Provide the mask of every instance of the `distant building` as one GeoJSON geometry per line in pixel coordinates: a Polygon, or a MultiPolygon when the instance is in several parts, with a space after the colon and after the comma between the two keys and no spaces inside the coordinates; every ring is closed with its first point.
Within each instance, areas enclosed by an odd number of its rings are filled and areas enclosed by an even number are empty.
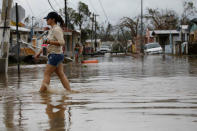
{"type": "MultiPolygon", "coordinates": [[[[46,36],[47,33],[45,32],[43,28],[35,28],[34,31],[34,35],[32,41],[29,38],[31,33],[31,29],[26,28],[22,27],[19,27],[20,42],[21,48],[20,55],[23,56],[33,55],[41,49],[41,45],[43,44],[43,37],[46,36]]],[[[65,47],[63,48],[64,54],[65,56],[70,57],[74,57],[74,48],[76,44],[76,43],[80,42],[80,32],[78,31],[71,30],[64,28],[63,31],[64,31],[65,47]]],[[[17,39],[16,32],[16,26],[11,26],[10,39],[10,55],[14,55],[13,56],[17,54],[17,47],[16,37],[17,39]]]]}
{"type": "Polygon", "coordinates": [[[187,30],[188,26],[186,25],[182,25],[181,27],[180,25],[180,30],[159,30],[149,31],[149,29],[146,33],[146,43],[158,42],[161,46],[163,50],[164,53],[177,54],[181,54],[185,52],[187,54],[188,45],[187,44],[183,44],[183,42],[187,42],[188,40],[188,32],[187,30]]]}
{"type": "MultiPolygon", "coordinates": [[[[140,53],[141,51],[141,37],[139,34],[138,36],[134,38],[135,43],[133,44],[132,45],[132,52],[135,53],[140,53]]],[[[144,40],[144,37],[143,38],[144,40]]],[[[144,45],[144,42],[143,43],[144,45]]]]}
{"type": "Polygon", "coordinates": [[[96,42],[96,43],[97,44],[95,48],[95,40],[91,40],[90,39],[86,40],[86,41],[84,45],[84,52],[85,54],[89,54],[93,53],[98,50],[99,50],[99,49],[102,44],[102,43],[101,39],[97,39],[96,42]]]}
{"type": "Polygon", "coordinates": [[[156,38],[152,35],[152,31],[151,33],[147,27],[145,39],[145,44],[152,43],[156,40],[153,39],[156,38]]]}
{"type": "Polygon", "coordinates": [[[112,47],[112,46],[114,43],[114,41],[102,41],[101,46],[104,45],[104,46],[108,46],[112,47]]]}
{"type": "Polygon", "coordinates": [[[189,54],[197,54],[197,18],[196,18],[192,20],[191,21],[189,27],[189,54]]]}
{"type": "Polygon", "coordinates": [[[64,51],[64,55],[68,56],[69,57],[73,57],[73,59],[75,54],[73,53],[75,52],[74,49],[76,44],[79,43],[80,43],[80,33],[81,35],[80,31],[72,30],[65,28],[63,29],[64,33],[64,37],[66,44],[65,42],[65,46],[63,50],[64,51]]]}
{"type": "MultiPolygon", "coordinates": [[[[35,51],[33,50],[34,49],[29,47],[33,45],[30,44],[32,43],[28,44],[28,39],[30,31],[29,29],[23,27],[19,27],[18,29],[19,33],[20,41],[19,39],[20,43],[20,54],[21,56],[34,55],[35,53],[35,51]]],[[[10,55],[15,56],[17,55],[18,48],[17,41],[16,26],[11,26],[10,29],[10,55]]]]}

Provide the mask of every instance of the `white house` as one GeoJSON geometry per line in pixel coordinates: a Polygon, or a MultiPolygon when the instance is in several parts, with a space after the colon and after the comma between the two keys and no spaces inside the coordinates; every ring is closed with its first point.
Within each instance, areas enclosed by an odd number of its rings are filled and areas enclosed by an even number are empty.
{"type": "Polygon", "coordinates": [[[180,30],[160,30],[148,31],[150,32],[146,34],[150,34],[149,38],[153,39],[154,42],[158,42],[161,45],[164,52],[165,53],[175,54],[179,54],[184,52],[188,53],[188,49],[187,44],[184,44],[182,43],[188,41],[188,30],[187,32],[188,26],[184,25],[182,25],[181,27],[180,25],[180,30]],[[185,48],[182,47],[185,46],[185,48]]]}

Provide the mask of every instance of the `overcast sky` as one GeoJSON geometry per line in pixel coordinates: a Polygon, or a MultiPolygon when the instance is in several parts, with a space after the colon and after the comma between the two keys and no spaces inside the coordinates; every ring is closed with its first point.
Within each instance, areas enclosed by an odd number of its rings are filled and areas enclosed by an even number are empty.
{"type": "MultiPolygon", "coordinates": [[[[69,7],[73,7],[75,10],[77,7],[77,2],[81,1],[87,4],[89,7],[91,11],[99,15],[98,19],[100,23],[108,23],[108,19],[111,24],[117,24],[121,18],[125,16],[132,17],[136,16],[141,13],[140,12],[141,7],[140,6],[141,0],[100,0],[106,13],[106,16],[104,13],[100,3],[99,0],[67,0],[68,1],[68,5],[69,7]]],[[[32,15],[37,17],[38,18],[43,18],[48,12],[52,11],[48,3],[48,0],[15,0],[13,1],[18,3],[18,4],[23,6],[26,10],[26,16],[28,15],[32,15]]],[[[147,8],[153,8],[172,9],[178,12],[179,13],[183,11],[182,5],[184,0],[144,0],[144,13],[147,8]]],[[[50,0],[53,7],[57,10],[64,7],[64,0],[50,0]]],[[[192,0],[195,4],[196,6],[197,4],[197,0],[192,0]]],[[[1,3],[0,4],[1,7],[2,3],[1,3]]]]}

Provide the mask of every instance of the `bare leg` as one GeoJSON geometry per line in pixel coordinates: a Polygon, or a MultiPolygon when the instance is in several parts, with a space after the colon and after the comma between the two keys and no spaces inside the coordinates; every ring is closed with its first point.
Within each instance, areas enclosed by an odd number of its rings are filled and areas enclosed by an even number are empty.
{"type": "Polygon", "coordinates": [[[63,86],[66,90],[71,91],[70,85],[68,80],[65,74],[64,73],[63,69],[63,65],[61,62],[58,67],[57,67],[55,71],[56,73],[59,77],[63,86]]]}
{"type": "Polygon", "coordinates": [[[75,56],[75,62],[78,63],[79,56],[78,52],[75,56]]]}
{"type": "Polygon", "coordinates": [[[41,88],[40,87],[40,92],[45,92],[47,90],[47,86],[49,86],[50,82],[50,78],[52,73],[56,70],[56,67],[48,64],[47,63],[46,68],[44,73],[44,77],[41,88]]]}

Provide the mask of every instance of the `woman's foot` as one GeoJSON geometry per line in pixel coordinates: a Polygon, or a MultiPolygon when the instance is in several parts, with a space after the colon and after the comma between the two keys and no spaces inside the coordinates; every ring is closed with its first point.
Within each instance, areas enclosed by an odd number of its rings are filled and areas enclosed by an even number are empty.
{"type": "Polygon", "coordinates": [[[73,90],[72,90],[67,91],[74,94],[77,93],[81,93],[79,91],[73,90]]]}
{"type": "Polygon", "coordinates": [[[41,93],[43,93],[47,91],[48,85],[44,83],[43,83],[39,91],[41,93]]]}

